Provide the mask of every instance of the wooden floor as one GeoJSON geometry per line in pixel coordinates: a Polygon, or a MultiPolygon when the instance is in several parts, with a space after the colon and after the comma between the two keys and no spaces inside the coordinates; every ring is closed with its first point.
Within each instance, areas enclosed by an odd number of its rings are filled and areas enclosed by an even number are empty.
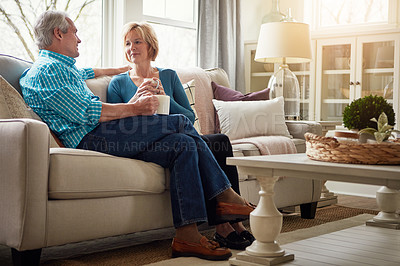
{"type": "MultiPolygon", "coordinates": [[[[291,253],[295,255],[295,260],[281,265],[304,265],[308,266],[335,265],[345,266],[350,265],[400,265],[400,230],[389,229],[363,225],[299,241],[281,246],[287,253],[291,253]]],[[[338,205],[355,208],[375,210],[379,210],[375,198],[369,198],[356,196],[338,195],[338,205]]]]}
{"type": "Polygon", "coordinates": [[[352,265],[358,266],[367,265],[400,265],[400,230],[389,229],[363,225],[303,240],[281,246],[288,253],[295,254],[295,260],[290,262],[285,263],[282,265],[305,265],[309,266],[334,265],[339,265],[343,266],[352,265]]]}

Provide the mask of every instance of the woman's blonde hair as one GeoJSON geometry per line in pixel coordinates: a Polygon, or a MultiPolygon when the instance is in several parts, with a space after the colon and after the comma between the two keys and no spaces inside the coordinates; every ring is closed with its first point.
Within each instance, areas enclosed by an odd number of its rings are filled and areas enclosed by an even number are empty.
{"type": "MultiPolygon", "coordinates": [[[[122,33],[123,45],[125,45],[126,37],[128,33],[134,30],[138,33],[143,40],[149,45],[148,54],[149,58],[150,56],[151,62],[155,60],[158,54],[159,48],[158,44],[158,40],[153,28],[147,23],[143,23],[131,22],[124,25],[122,33]]],[[[127,56],[125,52],[125,58],[130,62],[129,58],[127,56]]]]}

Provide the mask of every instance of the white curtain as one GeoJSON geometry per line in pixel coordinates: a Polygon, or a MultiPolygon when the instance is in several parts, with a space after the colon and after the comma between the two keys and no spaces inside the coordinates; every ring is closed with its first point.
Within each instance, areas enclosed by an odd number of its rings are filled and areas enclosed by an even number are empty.
{"type": "Polygon", "coordinates": [[[198,65],[202,68],[208,68],[219,67],[225,70],[229,76],[231,88],[245,93],[244,68],[244,60],[243,62],[244,46],[241,31],[240,6],[240,0],[199,0],[199,19],[198,42],[198,65]]]}

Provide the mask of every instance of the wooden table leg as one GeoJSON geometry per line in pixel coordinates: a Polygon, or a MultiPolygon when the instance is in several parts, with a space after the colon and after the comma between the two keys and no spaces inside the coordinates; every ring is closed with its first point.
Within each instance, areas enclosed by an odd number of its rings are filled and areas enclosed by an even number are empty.
{"type": "Polygon", "coordinates": [[[337,204],[337,195],[335,195],[332,191],[331,193],[324,183],[328,182],[325,180],[322,185],[321,194],[320,198],[318,202],[318,207],[323,207],[332,205],[337,204]]]}
{"type": "Polygon", "coordinates": [[[278,177],[272,177],[256,176],[261,188],[260,193],[260,200],[255,210],[250,215],[250,227],[252,232],[256,239],[244,252],[238,253],[236,258],[230,259],[230,265],[255,265],[253,264],[270,265],[290,261],[294,259],[294,254],[286,254],[284,250],[279,245],[276,240],[280,233],[282,226],[282,214],[277,209],[273,200],[275,182],[277,181],[278,177]]]}
{"type": "Polygon", "coordinates": [[[365,224],[376,226],[395,229],[400,229],[400,215],[396,212],[400,207],[400,192],[397,190],[389,188],[383,185],[376,193],[376,198],[378,206],[380,210],[377,216],[373,217],[374,218],[365,224]]]}

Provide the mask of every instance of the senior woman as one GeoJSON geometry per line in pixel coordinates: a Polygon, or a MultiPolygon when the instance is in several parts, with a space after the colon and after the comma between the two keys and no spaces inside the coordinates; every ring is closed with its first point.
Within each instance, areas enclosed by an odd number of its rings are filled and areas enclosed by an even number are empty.
{"type": "MultiPolygon", "coordinates": [[[[195,115],[190,105],[180,80],[174,70],[155,67],[152,67],[151,62],[155,60],[158,54],[158,41],[155,32],[149,24],[132,22],[124,25],[123,36],[125,58],[133,65],[131,70],[113,77],[108,88],[108,102],[113,103],[124,103],[129,102],[134,95],[143,93],[166,94],[170,96],[170,114],[184,114],[193,124],[195,119],[195,115]],[[144,81],[149,78],[158,82],[144,81]]],[[[216,204],[215,200],[206,203],[207,208],[208,220],[209,225],[216,225],[216,231],[214,238],[221,246],[236,249],[243,250],[254,241],[253,235],[247,231],[240,220],[230,221],[218,219],[215,214],[216,204]]],[[[234,191],[239,194],[239,186],[238,175],[236,167],[226,165],[226,158],[233,156],[232,148],[228,136],[221,134],[201,135],[212,152],[218,163],[228,178],[234,191]]]]}

